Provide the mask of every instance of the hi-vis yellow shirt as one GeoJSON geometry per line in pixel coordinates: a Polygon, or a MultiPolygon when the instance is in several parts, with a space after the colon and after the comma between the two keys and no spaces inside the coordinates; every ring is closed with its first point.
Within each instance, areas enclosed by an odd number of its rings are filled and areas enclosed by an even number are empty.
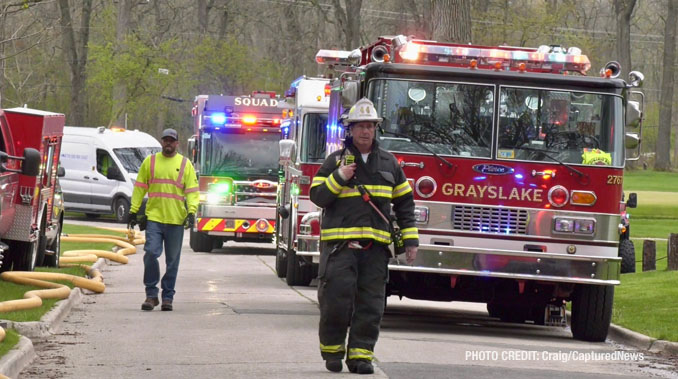
{"type": "Polygon", "coordinates": [[[139,209],[146,192],[149,196],[145,212],[148,220],[160,223],[178,225],[182,225],[188,213],[196,213],[199,201],[199,191],[197,177],[192,163],[186,158],[179,154],[167,159],[161,152],[149,156],[144,160],[140,168],[134,188],[130,213],[136,213],[139,209]]]}

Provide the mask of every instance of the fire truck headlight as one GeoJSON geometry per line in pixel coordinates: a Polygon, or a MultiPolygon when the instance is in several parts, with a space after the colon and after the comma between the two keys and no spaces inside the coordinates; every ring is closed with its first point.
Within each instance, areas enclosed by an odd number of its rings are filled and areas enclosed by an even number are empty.
{"type": "Polygon", "coordinates": [[[218,193],[208,193],[206,197],[207,202],[211,204],[216,204],[221,202],[223,198],[223,195],[218,193]]]}
{"type": "Polygon", "coordinates": [[[415,221],[418,223],[427,223],[429,218],[429,211],[428,207],[422,206],[416,206],[414,211],[415,221]]]}
{"type": "Polygon", "coordinates": [[[575,220],[574,228],[574,232],[576,233],[585,234],[593,234],[595,231],[595,220],[589,219],[579,219],[575,220]]]}
{"type": "Polygon", "coordinates": [[[555,218],[554,223],[554,231],[557,232],[568,232],[570,233],[574,231],[574,220],[565,218],[555,218]]]}

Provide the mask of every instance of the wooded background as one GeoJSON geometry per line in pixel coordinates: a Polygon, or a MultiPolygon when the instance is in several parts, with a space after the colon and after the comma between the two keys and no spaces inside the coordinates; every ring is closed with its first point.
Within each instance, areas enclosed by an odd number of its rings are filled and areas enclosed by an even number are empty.
{"type": "Polygon", "coordinates": [[[643,150],[645,163],[660,170],[678,169],[678,126],[672,124],[676,36],[677,0],[239,0],[0,0],[0,106],[7,108],[26,105],[33,108],[66,113],[68,126],[123,125],[158,135],[165,126],[179,129],[183,141],[192,133],[190,112],[194,97],[199,94],[242,94],[257,90],[270,90],[282,93],[296,76],[319,74],[314,58],[318,49],[353,49],[369,43],[379,36],[402,34],[428,39],[490,45],[537,46],[547,44],[580,47],[593,63],[588,75],[596,75],[606,62],[615,60],[621,63],[625,80],[630,69],[645,73],[644,91],[646,98],[643,150]]]}

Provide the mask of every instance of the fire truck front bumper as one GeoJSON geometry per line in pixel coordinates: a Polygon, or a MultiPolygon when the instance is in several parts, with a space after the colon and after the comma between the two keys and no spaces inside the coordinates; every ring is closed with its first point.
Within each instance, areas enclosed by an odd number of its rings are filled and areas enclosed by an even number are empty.
{"type": "Polygon", "coordinates": [[[405,254],[391,259],[388,270],[450,275],[461,275],[530,280],[546,282],[561,282],[600,285],[619,285],[621,258],[617,257],[583,256],[522,251],[518,250],[490,250],[467,247],[445,246],[422,244],[419,248],[416,260],[412,265],[405,264],[405,254]]]}
{"type": "Polygon", "coordinates": [[[273,234],[275,229],[275,219],[276,215],[274,207],[221,206],[201,204],[199,207],[198,216],[196,220],[196,231],[204,232],[210,235],[219,236],[227,236],[253,238],[259,236],[270,238],[273,234]]]}

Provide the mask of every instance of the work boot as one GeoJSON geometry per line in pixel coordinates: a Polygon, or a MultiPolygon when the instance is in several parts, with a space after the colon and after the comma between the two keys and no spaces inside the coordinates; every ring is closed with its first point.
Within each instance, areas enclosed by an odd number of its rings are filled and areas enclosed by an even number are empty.
{"type": "Polygon", "coordinates": [[[374,374],[374,368],[372,364],[369,360],[363,359],[350,359],[346,361],[348,369],[351,373],[364,374],[374,374]]]}
{"type": "Polygon", "coordinates": [[[145,311],[150,311],[154,309],[158,304],[159,306],[159,302],[158,298],[155,298],[147,297],[141,306],[141,309],[145,311]]]}
{"type": "Polygon", "coordinates": [[[328,359],[325,364],[327,369],[332,372],[341,372],[342,370],[342,363],[340,359],[328,359]]]}
{"type": "Polygon", "coordinates": [[[172,300],[167,299],[163,299],[161,307],[162,312],[163,311],[172,311],[173,309],[172,300]]]}

